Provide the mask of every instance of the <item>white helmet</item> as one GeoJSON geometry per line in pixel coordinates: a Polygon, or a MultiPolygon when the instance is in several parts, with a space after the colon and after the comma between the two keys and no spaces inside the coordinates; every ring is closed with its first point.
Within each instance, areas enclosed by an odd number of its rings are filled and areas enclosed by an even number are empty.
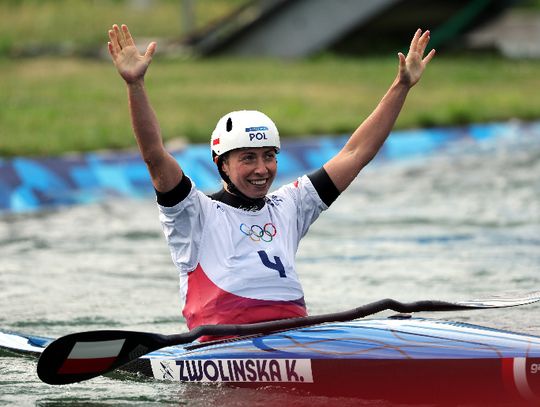
{"type": "Polygon", "coordinates": [[[275,124],[267,115],[258,111],[248,110],[230,112],[222,117],[218,122],[215,129],[212,134],[210,144],[213,156],[219,156],[234,149],[256,147],[274,147],[279,151],[280,145],[279,133],[275,124]]]}

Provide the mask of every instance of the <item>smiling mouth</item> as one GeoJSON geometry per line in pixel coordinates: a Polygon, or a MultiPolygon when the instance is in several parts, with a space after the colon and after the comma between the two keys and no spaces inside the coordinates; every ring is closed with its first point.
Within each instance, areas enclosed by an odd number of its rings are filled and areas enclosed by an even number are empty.
{"type": "Polygon", "coordinates": [[[248,181],[253,185],[258,186],[262,186],[266,184],[268,180],[267,179],[263,179],[261,180],[254,180],[248,181]]]}

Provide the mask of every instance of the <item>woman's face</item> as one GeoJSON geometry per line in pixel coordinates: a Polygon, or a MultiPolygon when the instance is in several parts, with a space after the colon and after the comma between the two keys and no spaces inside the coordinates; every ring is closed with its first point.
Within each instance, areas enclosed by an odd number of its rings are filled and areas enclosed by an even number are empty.
{"type": "Polygon", "coordinates": [[[277,165],[276,152],[274,147],[259,147],[257,148],[243,148],[230,151],[227,156],[223,161],[223,171],[227,174],[231,181],[236,187],[241,192],[249,198],[263,198],[268,192],[276,175],[277,169],[277,165]]]}

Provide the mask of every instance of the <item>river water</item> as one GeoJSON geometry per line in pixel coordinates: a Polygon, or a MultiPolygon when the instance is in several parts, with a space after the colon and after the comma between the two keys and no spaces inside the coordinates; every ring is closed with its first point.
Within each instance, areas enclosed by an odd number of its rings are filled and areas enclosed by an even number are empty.
{"type": "MultiPolygon", "coordinates": [[[[404,161],[374,163],[363,172],[355,182],[314,225],[299,250],[297,264],[310,314],[347,310],[388,296],[403,301],[426,299],[461,300],[483,297],[496,293],[536,290],[540,288],[540,136],[506,137],[480,142],[460,141],[436,155],[404,161]]],[[[180,316],[176,272],[172,265],[157,218],[157,211],[153,199],[143,200],[119,200],[34,214],[3,215],[0,219],[0,328],[33,334],[54,337],[76,331],[102,329],[124,329],[165,333],[174,333],[187,330],[180,316]]],[[[388,405],[383,402],[378,403],[254,391],[120,378],[99,378],[83,383],[60,387],[49,386],[40,382],[35,373],[35,360],[0,353],[0,406],[88,406],[181,405],[196,406],[219,405],[235,406],[256,405],[388,405]]],[[[511,309],[423,314],[428,317],[441,317],[540,335],[539,305],[511,309]]]]}

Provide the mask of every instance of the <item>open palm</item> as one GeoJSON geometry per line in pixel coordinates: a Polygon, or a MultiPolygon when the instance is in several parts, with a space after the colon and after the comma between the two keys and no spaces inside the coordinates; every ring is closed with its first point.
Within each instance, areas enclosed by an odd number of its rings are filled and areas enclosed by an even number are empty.
{"type": "Polygon", "coordinates": [[[424,53],[430,38],[430,33],[426,30],[422,35],[422,31],[418,29],[413,38],[406,58],[402,53],[399,53],[399,80],[411,87],[415,85],[419,81],[426,66],[435,54],[435,50],[433,48],[425,58],[424,53]]]}
{"type": "Polygon", "coordinates": [[[122,25],[121,29],[115,24],[109,32],[109,38],[108,49],[115,66],[122,77],[128,83],[132,83],[143,78],[151,61],[156,48],[156,42],[150,43],[145,53],[140,54],[126,25],[122,25]]]}

